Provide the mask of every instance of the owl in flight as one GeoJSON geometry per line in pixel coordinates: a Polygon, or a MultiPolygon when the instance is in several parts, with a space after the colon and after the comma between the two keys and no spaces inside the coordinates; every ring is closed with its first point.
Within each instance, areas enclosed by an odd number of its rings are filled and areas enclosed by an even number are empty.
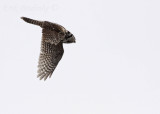
{"type": "Polygon", "coordinates": [[[63,43],[75,43],[75,39],[74,35],[67,30],[62,26],[58,24],[49,22],[47,21],[42,21],[34,20],[29,18],[23,17],[21,17],[25,22],[36,25],[40,26],[42,29],[42,37],[41,46],[41,50],[39,58],[38,69],[38,76],[36,76],[40,78],[40,80],[42,79],[46,80],[49,76],[50,78],[52,74],[62,57],[64,52],[63,47],[63,43]]]}

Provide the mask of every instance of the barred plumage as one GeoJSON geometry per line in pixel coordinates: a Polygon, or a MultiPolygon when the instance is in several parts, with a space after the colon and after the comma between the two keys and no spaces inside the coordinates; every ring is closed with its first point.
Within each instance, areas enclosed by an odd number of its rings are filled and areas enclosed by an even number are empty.
{"type": "Polygon", "coordinates": [[[34,20],[29,18],[23,17],[20,18],[22,19],[26,22],[28,23],[37,25],[42,27],[43,22],[41,21],[34,20]]]}
{"type": "Polygon", "coordinates": [[[22,19],[28,23],[40,26],[42,29],[42,35],[41,50],[39,58],[38,69],[38,78],[46,80],[49,76],[50,78],[52,74],[62,57],[64,52],[63,47],[63,43],[71,43],[75,42],[75,39],[73,35],[62,26],[55,23],[53,23],[46,21],[39,21],[31,19],[25,17],[21,17],[22,19]]]}

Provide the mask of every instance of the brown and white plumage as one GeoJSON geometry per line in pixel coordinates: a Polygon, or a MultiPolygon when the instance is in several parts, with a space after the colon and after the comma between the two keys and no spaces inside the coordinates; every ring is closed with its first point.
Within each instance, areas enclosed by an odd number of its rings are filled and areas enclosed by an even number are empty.
{"type": "Polygon", "coordinates": [[[41,49],[38,66],[38,78],[46,80],[49,76],[50,78],[52,74],[62,57],[64,52],[63,47],[63,43],[71,43],[75,42],[75,38],[74,38],[73,34],[72,34],[63,27],[62,26],[55,23],[53,23],[46,21],[39,21],[31,19],[25,17],[21,17],[23,20],[29,23],[40,26],[42,29],[42,34],[41,49]]]}

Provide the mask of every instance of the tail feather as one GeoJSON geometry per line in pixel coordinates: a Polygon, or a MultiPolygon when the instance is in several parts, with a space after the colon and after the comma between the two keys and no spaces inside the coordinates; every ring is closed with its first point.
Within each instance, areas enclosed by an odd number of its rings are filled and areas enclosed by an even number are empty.
{"type": "Polygon", "coordinates": [[[37,25],[41,27],[42,27],[43,22],[41,21],[34,20],[26,17],[21,17],[21,19],[22,19],[26,22],[32,24],[37,25]]]}

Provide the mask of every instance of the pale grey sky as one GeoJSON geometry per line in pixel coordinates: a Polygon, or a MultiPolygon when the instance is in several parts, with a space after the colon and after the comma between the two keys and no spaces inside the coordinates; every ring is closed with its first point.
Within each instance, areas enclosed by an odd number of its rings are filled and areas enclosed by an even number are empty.
{"type": "Polygon", "coordinates": [[[0,23],[0,49],[1,53],[0,60],[0,92],[0,114],[160,114],[160,6],[160,0],[73,0],[1,0],[0,9],[1,20],[0,23]],[[27,24],[19,18],[23,16],[39,20],[46,20],[58,23],[62,25],[72,32],[75,35],[77,43],[64,45],[64,55],[58,66],[50,79],[48,79],[44,82],[36,78],[37,72],[38,59],[40,50],[41,36],[41,28],[33,25],[27,24]]]}

